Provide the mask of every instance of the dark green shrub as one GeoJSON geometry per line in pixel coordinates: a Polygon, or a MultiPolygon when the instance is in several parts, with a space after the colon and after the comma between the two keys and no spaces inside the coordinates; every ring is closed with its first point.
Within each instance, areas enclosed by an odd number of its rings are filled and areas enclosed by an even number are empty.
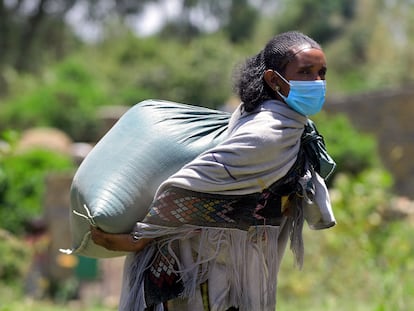
{"type": "Polygon", "coordinates": [[[379,155],[377,151],[377,146],[375,138],[365,133],[358,132],[352,125],[345,115],[328,115],[324,113],[319,113],[314,119],[319,131],[323,136],[329,153],[337,163],[336,173],[343,172],[355,175],[367,169],[381,166],[379,155]]]}
{"type": "Polygon", "coordinates": [[[44,180],[47,174],[51,172],[70,170],[74,168],[73,160],[67,156],[44,150],[34,150],[23,153],[16,153],[12,151],[0,153],[0,216],[2,228],[18,235],[23,232],[25,221],[41,214],[44,190],[44,180]]]}
{"type": "Polygon", "coordinates": [[[73,139],[77,141],[94,141],[98,136],[98,129],[96,111],[97,106],[105,104],[105,94],[96,80],[79,61],[68,59],[59,65],[53,70],[48,71],[42,79],[37,78],[39,82],[34,82],[37,86],[30,91],[16,94],[3,103],[4,107],[3,111],[0,115],[2,122],[1,129],[25,129],[29,127],[42,126],[46,126],[58,128],[66,133],[73,139]]]}

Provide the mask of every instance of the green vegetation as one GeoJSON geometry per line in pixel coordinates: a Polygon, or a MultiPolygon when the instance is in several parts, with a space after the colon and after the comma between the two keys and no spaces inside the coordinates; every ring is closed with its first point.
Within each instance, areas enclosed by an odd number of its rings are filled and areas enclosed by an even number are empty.
{"type": "Polygon", "coordinates": [[[67,156],[46,150],[38,149],[29,150],[24,152],[16,150],[15,144],[16,136],[13,132],[5,132],[3,137],[9,140],[8,150],[0,151],[0,219],[3,221],[1,227],[6,230],[15,234],[20,234],[24,233],[24,228],[27,221],[42,214],[42,201],[45,187],[44,180],[47,174],[51,172],[67,171],[74,169],[74,165],[71,159],[67,156]]]}
{"type": "Polygon", "coordinates": [[[43,75],[17,77],[14,85],[29,85],[24,93],[17,91],[2,102],[3,108],[0,112],[0,129],[6,129],[12,125],[14,129],[22,129],[32,126],[51,126],[61,129],[76,141],[96,141],[99,132],[98,109],[106,105],[123,105],[130,106],[148,98],[158,98],[210,107],[221,107],[231,95],[231,71],[236,59],[241,60],[240,53],[220,36],[203,37],[185,45],[175,41],[161,40],[153,38],[147,39],[138,39],[129,35],[125,35],[104,42],[94,47],[89,47],[77,52],[57,65],[47,68],[43,75]],[[173,58],[172,55],[181,55],[173,58]]]}
{"type": "Polygon", "coordinates": [[[278,299],[280,310],[341,310],[411,310],[414,306],[414,298],[412,294],[414,286],[410,277],[414,271],[414,243],[410,237],[413,224],[404,219],[387,219],[382,212],[391,206],[392,197],[389,191],[390,179],[383,171],[375,169],[365,171],[354,177],[342,175],[336,177],[332,193],[332,199],[338,224],[333,229],[322,231],[305,230],[305,262],[303,270],[299,271],[292,266],[292,259],[285,258],[280,275],[278,299]]]}
{"type": "Polygon", "coordinates": [[[15,288],[3,287],[0,283],[0,311],[75,311],[79,310],[86,311],[114,311],[118,309],[104,306],[98,303],[94,304],[82,304],[78,302],[66,303],[56,303],[55,301],[49,300],[38,301],[29,299],[22,299],[21,293],[17,292],[15,288]]]}
{"type": "MultiPolygon", "coordinates": [[[[51,0],[44,0],[33,6],[33,12],[26,12],[19,5],[26,1],[9,1],[0,5],[0,56],[0,227],[8,231],[0,231],[0,311],[31,310],[76,310],[84,307],[52,296],[50,301],[34,301],[23,298],[22,280],[28,268],[29,254],[22,240],[26,220],[42,214],[43,180],[48,172],[73,170],[72,159],[53,152],[38,149],[23,153],[17,151],[16,145],[23,130],[37,126],[56,127],[76,141],[95,142],[100,134],[99,109],[108,105],[130,106],[149,98],[157,98],[216,108],[235,100],[231,91],[233,68],[260,48],[274,34],[284,30],[297,29],[309,34],[322,43],[328,59],[328,95],[341,95],[404,85],[413,82],[414,60],[413,11],[407,1],[345,0],[323,1],[298,0],[260,1],[261,6],[253,5],[248,1],[183,1],[182,13],[169,18],[160,32],[148,37],[137,37],[128,25],[151,0],[125,2],[106,11],[100,0],[84,0],[91,18],[103,31],[98,41],[83,42],[63,20],[78,1],[61,1],[51,9],[51,0]],[[218,28],[208,32],[200,20],[214,20],[218,28]],[[204,19],[193,18],[196,10],[202,10],[204,19]]],[[[377,154],[377,142],[370,136],[357,132],[344,116],[333,116],[320,113],[314,120],[339,168],[329,181],[338,226],[324,231],[305,230],[306,257],[303,272],[293,267],[291,255],[288,251],[280,274],[278,296],[279,310],[392,311],[408,311],[414,309],[414,284],[411,279],[414,271],[414,243],[410,236],[413,226],[412,222],[403,218],[390,218],[386,216],[396,200],[392,191],[392,178],[383,168],[377,154]]],[[[93,303],[86,309],[106,311],[106,307],[93,303]]]]}
{"type": "Polygon", "coordinates": [[[25,248],[21,241],[11,234],[4,230],[0,229],[0,252],[2,255],[2,259],[0,263],[0,280],[5,283],[17,285],[16,282],[23,277],[26,271],[27,266],[27,262],[30,257],[30,253],[27,248],[25,248]]]}
{"type": "Polygon", "coordinates": [[[354,129],[345,115],[330,116],[323,112],[322,112],[315,116],[314,120],[317,126],[318,130],[323,136],[329,153],[335,160],[337,164],[337,168],[334,173],[335,174],[343,172],[354,175],[357,174],[363,170],[369,168],[381,166],[381,162],[378,156],[373,156],[377,149],[377,143],[374,137],[367,134],[361,133],[354,129]]]}

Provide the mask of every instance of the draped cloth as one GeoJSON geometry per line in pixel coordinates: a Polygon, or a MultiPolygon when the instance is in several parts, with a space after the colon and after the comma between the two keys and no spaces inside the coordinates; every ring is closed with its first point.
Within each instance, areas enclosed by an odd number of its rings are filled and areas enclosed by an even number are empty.
{"type": "Polygon", "coordinates": [[[140,252],[127,257],[124,274],[123,288],[119,310],[125,311],[143,311],[149,306],[156,310],[164,310],[165,301],[169,301],[169,310],[204,310],[206,303],[200,295],[200,287],[207,281],[209,285],[208,303],[210,310],[223,311],[233,306],[241,311],[260,310],[275,310],[277,277],[280,263],[289,238],[298,264],[302,265],[303,255],[302,229],[305,206],[331,211],[325,183],[308,165],[301,152],[301,138],[307,118],[292,110],[279,101],[269,100],[252,112],[245,112],[240,104],[230,119],[227,138],[220,144],[203,153],[161,184],[156,194],[148,214],[142,222],[137,223],[134,230],[136,235],[155,239],[153,243],[140,252]],[[313,197],[306,196],[309,184],[316,193],[313,197]]]}

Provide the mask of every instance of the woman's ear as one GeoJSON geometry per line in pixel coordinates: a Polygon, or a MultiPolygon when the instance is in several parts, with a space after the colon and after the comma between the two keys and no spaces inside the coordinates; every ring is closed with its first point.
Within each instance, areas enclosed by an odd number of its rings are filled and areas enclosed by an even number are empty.
{"type": "Polygon", "coordinates": [[[269,69],[265,71],[264,75],[264,79],[267,84],[272,90],[276,91],[280,89],[279,81],[280,79],[273,70],[269,69]]]}

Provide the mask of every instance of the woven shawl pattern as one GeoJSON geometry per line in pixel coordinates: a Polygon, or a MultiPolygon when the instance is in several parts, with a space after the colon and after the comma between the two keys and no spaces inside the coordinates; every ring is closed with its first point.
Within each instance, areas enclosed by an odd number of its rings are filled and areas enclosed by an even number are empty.
{"type": "Polygon", "coordinates": [[[184,224],[200,226],[215,227],[236,228],[246,230],[251,226],[264,225],[279,225],[282,214],[282,197],[290,196],[298,191],[298,180],[304,173],[304,169],[305,155],[301,147],[295,163],[286,175],[261,193],[257,193],[249,195],[223,195],[202,193],[175,187],[170,187],[161,193],[153,203],[148,214],[143,222],[149,224],[171,226],[176,227],[184,224]]]}

